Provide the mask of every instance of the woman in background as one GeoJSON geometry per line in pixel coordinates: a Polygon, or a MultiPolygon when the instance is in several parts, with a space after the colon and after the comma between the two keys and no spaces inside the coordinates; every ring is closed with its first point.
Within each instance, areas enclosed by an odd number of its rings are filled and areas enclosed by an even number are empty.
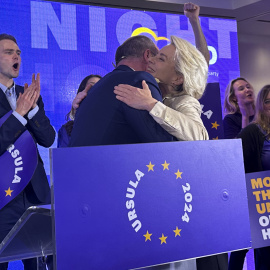
{"type": "Polygon", "coordinates": [[[71,110],[66,116],[66,121],[68,121],[66,124],[62,125],[58,132],[58,142],[57,147],[59,148],[64,147],[68,147],[72,130],[73,128],[74,121],[76,110],[77,109],[79,105],[78,104],[86,97],[88,92],[90,88],[102,78],[100,75],[89,75],[83,79],[78,89],[77,94],[74,100],[73,101],[71,110]]]}
{"type": "Polygon", "coordinates": [[[254,91],[252,86],[246,79],[242,78],[236,78],[229,83],[226,89],[225,93],[224,110],[225,116],[223,120],[224,133],[225,139],[229,139],[236,138],[242,128],[244,128],[253,120],[255,107],[254,103],[255,101],[254,91]]]}
{"type": "MultiPolygon", "coordinates": [[[[241,131],[238,137],[242,139],[243,151],[244,158],[245,172],[248,173],[270,170],[270,85],[267,85],[262,88],[258,94],[256,104],[256,110],[255,114],[254,121],[246,127],[241,131]]],[[[254,250],[255,256],[255,270],[265,270],[270,269],[270,246],[262,248],[256,249],[254,250]]],[[[229,268],[232,269],[243,269],[241,268],[229,268]]]]}
{"type": "MultiPolygon", "coordinates": [[[[230,82],[227,86],[225,93],[224,108],[224,112],[225,116],[223,120],[224,136],[225,139],[232,139],[236,138],[243,128],[245,128],[253,119],[255,111],[255,97],[253,88],[249,82],[244,78],[239,77],[230,81],[230,82]]],[[[229,265],[228,270],[242,270],[244,263],[245,257],[248,250],[244,249],[239,251],[232,252],[230,256],[229,265]]]]}

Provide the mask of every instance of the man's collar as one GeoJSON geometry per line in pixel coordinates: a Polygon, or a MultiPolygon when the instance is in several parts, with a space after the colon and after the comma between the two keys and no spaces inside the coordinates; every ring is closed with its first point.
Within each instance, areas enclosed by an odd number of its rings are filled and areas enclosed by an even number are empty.
{"type": "Polygon", "coordinates": [[[13,84],[9,87],[6,86],[1,83],[0,82],[0,87],[4,93],[5,93],[7,89],[9,89],[14,88],[15,90],[15,83],[13,80],[13,84]]]}
{"type": "Polygon", "coordinates": [[[120,65],[115,68],[117,69],[126,71],[130,70],[131,71],[135,71],[135,70],[127,65],[120,65]]]}

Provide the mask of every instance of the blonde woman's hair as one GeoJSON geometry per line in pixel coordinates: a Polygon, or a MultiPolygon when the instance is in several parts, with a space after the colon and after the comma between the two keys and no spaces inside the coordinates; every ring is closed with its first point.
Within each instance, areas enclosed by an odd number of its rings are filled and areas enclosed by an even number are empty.
{"type": "Polygon", "coordinates": [[[265,133],[266,137],[270,138],[270,120],[269,116],[266,115],[264,108],[264,103],[270,91],[270,85],[265,85],[259,92],[257,96],[256,105],[255,115],[254,119],[254,123],[258,124],[264,133],[265,133]]]}
{"type": "Polygon", "coordinates": [[[193,97],[197,99],[200,99],[204,92],[206,86],[208,74],[208,65],[204,57],[201,52],[197,49],[192,44],[185,40],[175,36],[171,36],[171,44],[174,45],[176,49],[175,54],[175,69],[177,73],[182,75],[184,80],[183,81],[183,85],[180,86],[184,92],[193,97]]]}
{"type": "MultiPolygon", "coordinates": [[[[233,86],[236,81],[242,80],[246,82],[251,85],[245,78],[239,77],[238,78],[231,80],[227,86],[225,91],[224,108],[224,113],[225,115],[229,114],[233,114],[237,112],[240,112],[240,109],[237,101],[236,98],[233,86]]],[[[253,88],[252,85],[251,87],[253,88]]],[[[255,109],[255,106],[254,107],[255,109]]]]}

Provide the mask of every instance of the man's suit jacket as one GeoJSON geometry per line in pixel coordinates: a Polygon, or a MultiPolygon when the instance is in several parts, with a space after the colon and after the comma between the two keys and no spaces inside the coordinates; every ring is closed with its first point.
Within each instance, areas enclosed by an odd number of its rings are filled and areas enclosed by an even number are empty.
{"type": "Polygon", "coordinates": [[[123,144],[157,142],[172,141],[173,137],[168,133],[158,124],[152,118],[146,110],[137,110],[130,107],[117,99],[113,91],[115,86],[119,84],[128,84],[137,87],[142,88],[142,81],[145,80],[149,87],[154,98],[160,101],[162,100],[161,94],[157,84],[153,76],[146,72],[133,70],[127,66],[121,65],[104,77],[91,88],[87,96],[80,106],[76,114],[73,130],[72,130],[70,146],[89,146],[98,145],[123,144]]]}
{"type": "MultiPolygon", "coordinates": [[[[42,146],[46,147],[50,147],[53,143],[55,138],[55,130],[51,125],[49,120],[45,114],[43,102],[41,96],[38,101],[39,110],[36,114],[32,119],[28,119],[26,114],[27,123],[24,127],[19,120],[15,116],[11,114],[7,120],[3,124],[0,128],[0,155],[2,155],[10,145],[14,143],[22,133],[26,130],[28,130],[32,136],[35,142],[42,146]]],[[[34,194],[32,199],[34,200],[38,199],[38,201],[34,201],[31,203],[49,203],[50,199],[50,190],[47,179],[42,160],[38,153],[38,164],[30,183],[32,187],[35,194],[34,194]]],[[[0,88],[0,118],[2,117],[11,110],[9,103],[5,95],[0,88]]],[[[15,90],[18,98],[19,94],[24,92],[24,88],[16,85],[15,90]]],[[[31,199],[31,194],[28,194],[30,197],[31,199]]]]}

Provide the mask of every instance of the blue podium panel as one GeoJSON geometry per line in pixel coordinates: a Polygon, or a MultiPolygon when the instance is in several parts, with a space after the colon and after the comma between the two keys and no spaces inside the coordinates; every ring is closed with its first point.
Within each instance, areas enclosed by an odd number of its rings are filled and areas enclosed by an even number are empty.
{"type": "Polygon", "coordinates": [[[52,175],[54,187],[55,222],[57,270],[68,269],[130,269],[159,264],[250,247],[251,243],[245,177],[243,163],[241,140],[228,140],[160,143],[56,149],[51,149],[52,167],[52,175]]]}
{"type": "Polygon", "coordinates": [[[250,215],[250,222],[252,241],[252,247],[255,248],[270,246],[270,184],[270,171],[261,171],[263,172],[258,172],[246,174],[247,188],[248,196],[248,200],[250,215]]]}

